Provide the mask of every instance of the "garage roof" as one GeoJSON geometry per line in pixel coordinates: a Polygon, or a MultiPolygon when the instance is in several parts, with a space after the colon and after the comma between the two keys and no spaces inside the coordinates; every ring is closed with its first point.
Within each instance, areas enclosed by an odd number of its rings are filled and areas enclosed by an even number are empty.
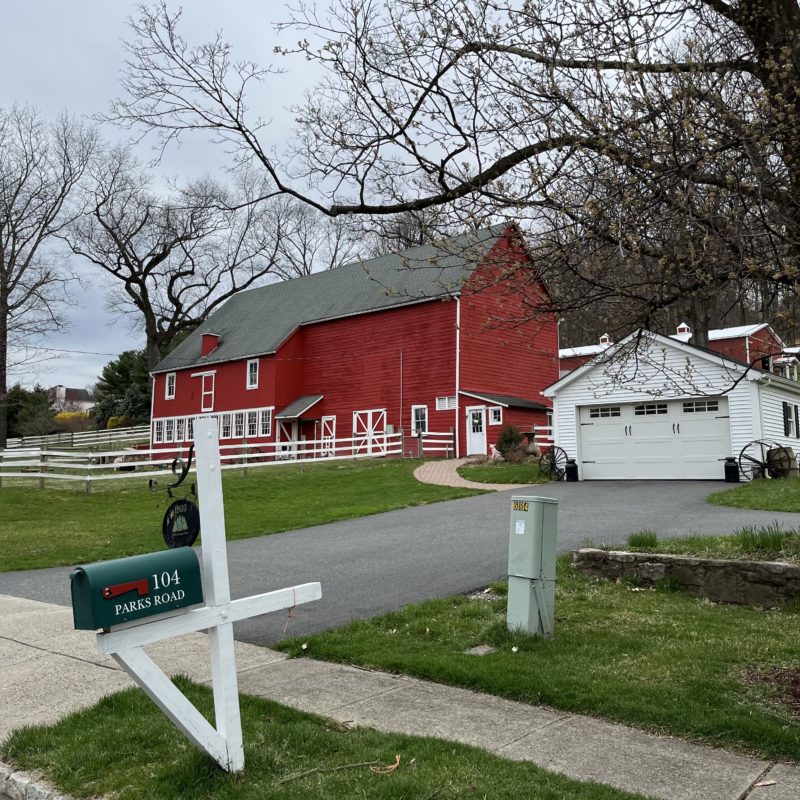
{"type": "Polygon", "coordinates": [[[421,246],[298,278],[237,293],[158,364],[154,373],[245,358],[272,353],[300,325],[458,295],[467,280],[511,225],[502,224],[447,239],[435,244],[421,246]],[[205,359],[200,356],[200,337],[209,331],[219,335],[219,345],[205,359]]]}

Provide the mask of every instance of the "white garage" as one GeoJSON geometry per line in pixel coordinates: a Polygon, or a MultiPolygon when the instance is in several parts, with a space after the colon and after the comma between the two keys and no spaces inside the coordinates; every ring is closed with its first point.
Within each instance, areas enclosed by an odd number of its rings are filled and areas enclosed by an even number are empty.
{"type": "Polygon", "coordinates": [[[767,438],[800,451],[800,384],[761,369],[751,369],[730,358],[651,332],[637,332],[562,378],[543,393],[553,399],[554,441],[578,462],[580,479],[723,479],[725,458],[737,455],[749,441],[767,438]]]}

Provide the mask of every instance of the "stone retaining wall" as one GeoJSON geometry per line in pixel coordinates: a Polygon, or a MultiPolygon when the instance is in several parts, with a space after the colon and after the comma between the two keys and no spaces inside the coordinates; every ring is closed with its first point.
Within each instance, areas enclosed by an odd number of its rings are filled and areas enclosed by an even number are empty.
{"type": "Polygon", "coordinates": [[[643,586],[653,586],[663,579],[671,579],[691,593],[718,602],[739,604],[770,608],[783,605],[793,599],[800,597],[800,566],[779,562],[712,559],[675,555],[608,551],[591,548],[584,548],[573,553],[573,566],[582,573],[611,580],[634,578],[643,586]]]}

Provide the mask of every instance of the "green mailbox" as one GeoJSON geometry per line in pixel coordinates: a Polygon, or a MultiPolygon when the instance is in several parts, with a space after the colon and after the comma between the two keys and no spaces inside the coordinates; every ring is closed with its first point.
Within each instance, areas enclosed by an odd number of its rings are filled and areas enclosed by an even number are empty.
{"type": "Polygon", "coordinates": [[[202,580],[197,552],[189,546],[165,551],[95,563],[75,568],[70,575],[74,628],[87,630],[106,629],[120,624],[203,603],[202,580]]]}

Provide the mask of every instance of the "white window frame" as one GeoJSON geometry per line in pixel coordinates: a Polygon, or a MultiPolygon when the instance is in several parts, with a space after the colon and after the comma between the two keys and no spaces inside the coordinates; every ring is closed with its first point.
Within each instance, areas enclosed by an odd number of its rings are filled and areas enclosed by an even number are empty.
{"type": "Polygon", "coordinates": [[[421,434],[428,434],[428,406],[425,404],[415,404],[411,406],[411,413],[410,417],[412,430],[411,431],[411,437],[417,437],[421,434]],[[416,413],[419,409],[424,411],[424,428],[417,428],[417,418],[416,413]]]}
{"type": "Polygon", "coordinates": [[[221,420],[220,439],[227,439],[231,438],[232,426],[232,418],[230,413],[223,413],[221,416],[221,420]]]}
{"type": "Polygon", "coordinates": [[[248,410],[246,413],[245,429],[246,427],[246,437],[250,439],[258,437],[258,421],[259,413],[255,410],[248,410]]]}
{"type": "Polygon", "coordinates": [[[213,411],[214,405],[215,381],[215,373],[201,373],[201,412],[207,412],[213,411]],[[210,382],[210,390],[207,386],[207,381],[210,382]]]}
{"type": "Polygon", "coordinates": [[[272,433],[272,407],[263,409],[259,412],[259,435],[262,437],[269,437],[272,433]]]}
{"type": "Polygon", "coordinates": [[[437,411],[447,410],[451,410],[455,409],[457,405],[456,400],[457,400],[456,396],[443,396],[439,397],[436,397],[436,402],[435,407],[437,411]]]}
{"type": "Polygon", "coordinates": [[[244,439],[245,421],[246,416],[244,411],[238,411],[233,413],[233,438],[240,439],[244,439]]]}
{"type": "Polygon", "coordinates": [[[165,399],[168,400],[175,399],[176,395],[176,372],[171,372],[166,374],[165,381],[165,399]]]}
{"type": "Polygon", "coordinates": [[[175,442],[175,418],[166,418],[165,421],[165,427],[164,442],[175,442]]]}
{"type": "Polygon", "coordinates": [[[187,441],[194,441],[194,417],[187,417],[187,441]]]}
{"type": "Polygon", "coordinates": [[[176,419],[176,442],[182,443],[185,439],[186,423],[186,419],[182,417],[176,419]]]}
{"type": "Polygon", "coordinates": [[[247,359],[246,388],[248,390],[257,389],[259,381],[259,359],[247,359]],[[254,375],[254,380],[251,367],[255,366],[254,375]]]}
{"type": "Polygon", "coordinates": [[[156,419],[154,422],[154,443],[164,443],[164,419],[156,419]]]}
{"type": "Polygon", "coordinates": [[[502,410],[503,412],[502,406],[497,406],[493,407],[490,407],[487,409],[488,413],[488,424],[493,426],[502,425],[502,416],[503,418],[502,410]]]}

